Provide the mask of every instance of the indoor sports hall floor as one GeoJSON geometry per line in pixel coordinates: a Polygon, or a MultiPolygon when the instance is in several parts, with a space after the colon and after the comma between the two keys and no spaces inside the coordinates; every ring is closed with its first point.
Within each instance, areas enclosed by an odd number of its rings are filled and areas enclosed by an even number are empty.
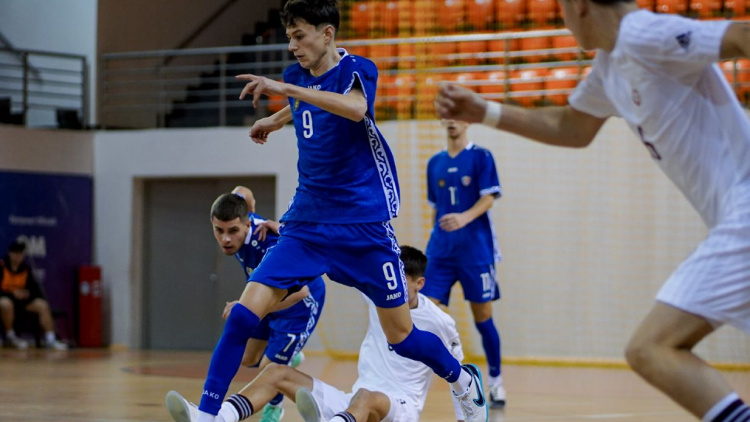
{"type": "MultiPolygon", "coordinates": [[[[81,349],[62,352],[50,352],[37,350],[21,351],[2,349],[0,353],[0,422],[31,421],[121,422],[128,421],[171,421],[163,405],[164,394],[171,389],[179,390],[190,400],[198,401],[210,354],[206,352],[125,351],[91,350],[81,349]]],[[[504,366],[504,376],[508,394],[508,407],[504,412],[492,411],[490,421],[521,422],[564,421],[678,422],[695,420],[628,371],[623,369],[578,368],[526,366],[504,366]]],[[[299,368],[345,390],[356,377],[356,363],[350,360],[336,361],[329,357],[308,356],[299,368]]],[[[431,389],[421,420],[425,422],[454,421],[447,385],[436,379],[431,389]]],[[[726,376],[742,396],[750,398],[750,372],[726,372],[726,376]]],[[[292,404],[287,401],[284,422],[302,421],[292,404]]],[[[239,380],[234,383],[230,391],[238,391],[251,374],[241,369],[239,380]]]]}

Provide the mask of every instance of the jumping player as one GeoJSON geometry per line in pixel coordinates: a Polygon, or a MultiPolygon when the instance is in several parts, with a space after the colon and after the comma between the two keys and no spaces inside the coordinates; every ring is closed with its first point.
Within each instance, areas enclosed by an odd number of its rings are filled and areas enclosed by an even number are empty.
{"type": "Polygon", "coordinates": [[[325,273],[336,282],[357,288],[368,296],[376,306],[388,342],[398,354],[422,362],[450,383],[461,404],[465,420],[486,422],[488,414],[480,375],[474,366],[461,366],[435,334],[415,328],[409,312],[406,285],[397,242],[390,221],[399,211],[399,188],[392,153],[373,121],[377,70],[371,61],[336,48],[335,37],[339,24],[339,13],[335,0],[290,0],[285,3],[281,16],[289,39],[289,49],[299,61],[284,71],[284,83],[253,75],[242,75],[237,78],[248,81],[239,98],[252,94],[255,107],[262,95],[283,95],[289,98],[289,106],[269,117],[256,121],[250,131],[251,140],[264,144],[270,133],[293,120],[298,142],[299,186],[287,212],[282,218],[281,237],[253,273],[238,303],[232,309],[211,361],[200,405],[199,422],[212,422],[240,364],[245,343],[272,306],[301,288],[309,281],[325,273]]]}

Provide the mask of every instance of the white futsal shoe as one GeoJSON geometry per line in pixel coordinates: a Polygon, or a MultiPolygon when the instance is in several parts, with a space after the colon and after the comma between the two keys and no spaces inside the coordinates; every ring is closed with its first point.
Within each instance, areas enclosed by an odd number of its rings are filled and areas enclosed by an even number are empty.
{"type": "Polygon", "coordinates": [[[489,397],[490,407],[499,409],[505,407],[506,403],[506,391],[502,385],[495,385],[489,387],[489,397]]]}
{"type": "Polygon", "coordinates": [[[472,380],[468,391],[461,396],[457,396],[460,405],[464,415],[465,422],[487,422],[489,418],[489,409],[485,397],[481,373],[475,365],[471,364],[462,365],[462,369],[467,371],[471,376],[472,380]]]}
{"type": "Polygon", "coordinates": [[[169,391],[166,396],[165,402],[168,410],[172,418],[175,422],[196,422],[198,419],[199,411],[196,405],[188,401],[176,391],[169,391]]]}
{"type": "Polygon", "coordinates": [[[303,387],[297,390],[295,399],[297,408],[304,421],[305,422],[327,422],[327,420],[323,417],[319,406],[309,389],[303,387]]]}

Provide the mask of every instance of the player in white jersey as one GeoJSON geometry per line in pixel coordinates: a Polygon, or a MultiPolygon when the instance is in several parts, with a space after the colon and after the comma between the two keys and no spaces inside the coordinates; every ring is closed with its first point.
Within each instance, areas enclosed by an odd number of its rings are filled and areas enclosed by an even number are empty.
{"type": "MultiPolygon", "coordinates": [[[[281,393],[295,401],[305,422],[343,422],[376,420],[387,422],[417,422],[423,408],[433,375],[432,370],[422,363],[400,356],[392,350],[380,325],[376,306],[363,294],[369,310],[369,326],[359,352],[358,375],[350,393],[346,393],[318,379],[285,365],[271,364],[240,393],[232,395],[223,403],[216,422],[237,422],[251,416],[256,409],[260,409],[277,394],[281,393]]],[[[420,250],[407,246],[401,246],[401,257],[405,268],[411,316],[418,327],[436,334],[457,360],[463,360],[463,352],[454,320],[426,297],[418,293],[425,283],[424,273],[428,259],[420,250]]],[[[179,402],[190,421],[196,421],[198,416],[197,406],[189,403],[176,392],[170,392],[174,401],[179,402]]],[[[452,397],[457,421],[463,420],[462,411],[454,395],[446,393],[452,397]]]]}
{"type": "Polygon", "coordinates": [[[571,147],[588,146],[607,118],[614,115],[624,118],[643,143],[657,163],[694,206],[710,229],[709,235],[686,261],[671,275],[658,294],[656,303],[634,334],[626,350],[626,358],[635,371],[694,415],[706,421],[750,421],[750,410],[718,373],[691,351],[698,343],[725,322],[750,333],[750,121],[717,66],[716,61],[738,57],[750,57],[750,26],[739,22],[719,21],[696,21],[673,15],[658,15],[639,9],[634,1],[602,0],[559,0],[566,25],[584,49],[597,49],[592,72],[578,87],[565,106],[532,110],[487,101],[470,91],[452,84],[443,86],[436,99],[436,108],[440,117],[484,124],[521,135],[546,144],[571,147]]]}

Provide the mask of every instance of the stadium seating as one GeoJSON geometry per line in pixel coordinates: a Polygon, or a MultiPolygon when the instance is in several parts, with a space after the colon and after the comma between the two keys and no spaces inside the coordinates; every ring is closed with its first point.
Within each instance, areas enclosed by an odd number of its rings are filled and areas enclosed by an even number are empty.
{"type": "Polygon", "coordinates": [[[518,29],[526,18],[526,4],[525,0],[495,0],[495,17],[497,24],[500,29],[518,29]]]}
{"type": "Polygon", "coordinates": [[[550,91],[567,91],[565,92],[551,92],[546,95],[546,100],[556,105],[565,105],[570,92],[576,87],[579,74],[579,67],[562,67],[560,68],[554,68],[549,70],[544,89],[550,91]]]}
{"type": "Polygon", "coordinates": [[[436,2],[436,19],[437,31],[444,34],[456,33],[465,21],[465,15],[464,0],[440,0],[436,2]]]}
{"type": "Polygon", "coordinates": [[[466,22],[470,25],[470,29],[476,31],[483,31],[492,27],[494,20],[495,0],[466,0],[466,22]]]}
{"type": "Polygon", "coordinates": [[[475,65],[479,64],[484,60],[477,57],[477,54],[482,54],[488,52],[488,45],[486,41],[468,41],[457,43],[458,53],[461,54],[461,62],[467,65],[475,65]]]}
{"type": "Polygon", "coordinates": [[[525,69],[527,70],[512,71],[511,74],[510,84],[511,92],[522,95],[513,95],[513,101],[524,106],[528,107],[536,105],[540,103],[543,97],[542,91],[544,87],[546,73],[546,69],[525,69]]]}
{"type": "Polygon", "coordinates": [[[527,15],[529,20],[533,23],[539,26],[544,26],[554,24],[556,18],[557,4],[556,0],[527,0],[527,15]]]}

